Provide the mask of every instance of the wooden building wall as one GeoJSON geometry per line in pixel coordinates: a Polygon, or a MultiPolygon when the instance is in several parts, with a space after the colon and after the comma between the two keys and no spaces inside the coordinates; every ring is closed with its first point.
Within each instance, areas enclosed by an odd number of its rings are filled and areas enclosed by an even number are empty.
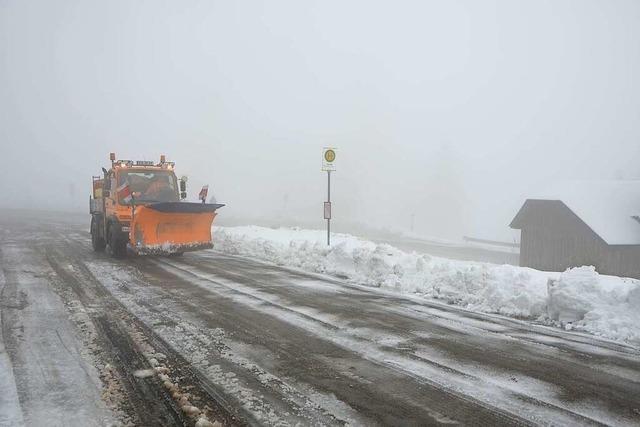
{"type": "Polygon", "coordinates": [[[617,246],[609,246],[606,260],[602,263],[602,270],[597,270],[603,274],[609,274],[640,279],[640,246],[636,245],[623,245],[617,246]]]}
{"type": "Polygon", "coordinates": [[[583,265],[594,265],[606,256],[606,250],[597,240],[585,235],[564,232],[539,226],[525,227],[521,231],[520,265],[548,271],[562,271],[569,267],[583,265]]]}
{"type": "Polygon", "coordinates": [[[547,271],[563,271],[568,268],[592,264],[600,274],[604,274],[640,278],[640,245],[609,245],[568,208],[560,201],[528,201],[512,223],[512,227],[521,228],[520,265],[547,271]]]}

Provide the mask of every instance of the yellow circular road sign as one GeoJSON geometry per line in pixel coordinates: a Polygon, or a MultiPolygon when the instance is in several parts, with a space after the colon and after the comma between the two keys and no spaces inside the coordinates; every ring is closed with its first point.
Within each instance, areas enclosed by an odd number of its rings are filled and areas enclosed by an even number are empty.
{"type": "Polygon", "coordinates": [[[336,154],[334,150],[333,149],[329,149],[325,151],[324,157],[326,162],[331,163],[335,160],[336,154]]]}

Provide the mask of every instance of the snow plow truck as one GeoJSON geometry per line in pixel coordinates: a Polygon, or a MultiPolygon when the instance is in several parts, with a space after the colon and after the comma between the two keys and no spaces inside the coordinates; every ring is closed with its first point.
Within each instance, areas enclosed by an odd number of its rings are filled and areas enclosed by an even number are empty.
{"type": "Polygon", "coordinates": [[[111,169],[102,168],[102,176],[92,176],[93,193],[90,197],[90,207],[91,221],[90,230],[93,249],[98,252],[107,251],[112,257],[125,257],[129,251],[142,255],[180,255],[185,252],[213,248],[211,226],[216,214],[216,210],[225,205],[206,203],[208,187],[204,186],[199,196],[201,203],[193,202],[186,202],[186,176],[178,180],[174,171],[176,163],[166,161],[164,154],[160,158],[160,162],[146,161],[116,160],[115,153],[110,153],[111,169]]]}

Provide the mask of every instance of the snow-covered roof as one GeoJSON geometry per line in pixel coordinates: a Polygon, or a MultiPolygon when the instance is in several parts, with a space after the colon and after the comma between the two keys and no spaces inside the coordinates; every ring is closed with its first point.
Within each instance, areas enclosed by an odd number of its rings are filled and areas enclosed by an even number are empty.
{"type": "Polygon", "coordinates": [[[554,183],[550,188],[529,199],[554,200],[560,200],[579,217],[596,233],[606,242],[611,245],[640,245],[640,223],[634,217],[640,216],[640,180],[585,180],[581,181],[563,181],[554,183]]]}

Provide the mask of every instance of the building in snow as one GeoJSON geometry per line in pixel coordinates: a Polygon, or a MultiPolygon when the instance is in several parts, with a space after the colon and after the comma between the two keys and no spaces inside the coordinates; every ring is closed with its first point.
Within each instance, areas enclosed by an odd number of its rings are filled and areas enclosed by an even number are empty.
{"type": "Polygon", "coordinates": [[[640,181],[575,181],[556,184],[552,190],[534,198],[527,199],[509,226],[521,230],[520,265],[548,271],[563,271],[568,268],[585,265],[593,265],[599,273],[603,274],[640,278],[640,181]]]}

